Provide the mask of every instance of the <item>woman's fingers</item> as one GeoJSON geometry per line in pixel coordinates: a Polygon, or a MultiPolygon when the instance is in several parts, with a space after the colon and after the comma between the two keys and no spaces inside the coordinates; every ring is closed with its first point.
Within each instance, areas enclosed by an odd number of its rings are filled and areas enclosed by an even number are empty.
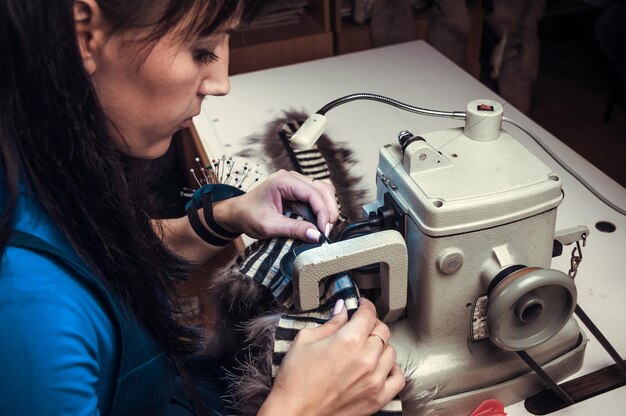
{"type": "Polygon", "coordinates": [[[288,172],[308,187],[315,189],[307,199],[299,199],[305,202],[308,202],[317,218],[317,227],[324,233],[330,230],[339,217],[339,211],[336,198],[334,185],[324,180],[316,180],[305,176],[296,172],[288,172]]]}
{"type": "Polygon", "coordinates": [[[313,209],[318,217],[318,227],[320,228],[327,238],[333,225],[336,223],[339,217],[339,211],[337,203],[335,187],[332,184],[323,180],[315,180],[310,182],[310,185],[317,189],[320,192],[325,203],[325,206],[328,211],[329,218],[327,222],[321,221],[314,207],[313,209]]]}
{"type": "Polygon", "coordinates": [[[345,325],[348,321],[348,314],[343,299],[339,299],[335,305],[332,318],[321,326],[314,328],[310,328],[308,331],[309,341],[323,340],[333,335],[345,325]]]}
{"type": "Polygon", "coordinates": [[[384,387],[382,394],[382,401],[387,404],[390,401],[403,390],[406,384],[406,379],[399,365],[394,362],[391,370],[388,374],[384,387]]]}
{"type": "Polygon", "coordinates": [[[369,342],[367,339],[377,325],[378,321],[374,304],[365,298],[361,298],[359,307],[350,320],[346,325],[346,329],[354,332],[355,335],[369,342]]]}
{"type": "MultiPolygon", "coordinates": [[[[395,362],[396,354],[392,346],[387,343],[390,335],[387,326],[377,319],[374,304],[363,298],[360,306],[349,321],[346,308],[342,305],[338,307],[332,319],[320,327],[301,330],[294,340],[289,351],[283,360],[271,393],[270,398],[278,398],[279,407],[286,408],[285,401],[299,394],[297,405],[290,414],[303,414],[309,411],[318,414],[368,415],[374,413],[395,397],[404,385],[404,376],[395,362]]],[[[263,405],[267,409],[272,407],[263,405]]]]}
{"type": "Polygon", "coordinates": [[[390,337],[390,332],[388,327],[381,321],[378,319],[368,338],[368,342],[373,342],[379,344],[382,348],[386,347],[390,337]]]}
{"type": "Polygon", "coordinates": [[[404,388],[406,381],[405,377],[401,369],[396,362],[397,356],[395,349],[390,345],[386,345],[379,357],[375,370],[369,376],[372,386],[377,386],[372,392],[375,397],[376,406],[376,410],[396,397],[400,391],[404,388]]]}
{"type": "Polygon", "coordinates": [[[268,179],[248,193],[240,197],[220,202],[214,205],[214,212],[217,222],[230,230],[242,231],[254,238],[266,238],[278,236],[287,236],[311,242],[318,242],[320,235],[330,228],[330,223],[336,222],[339,214],[333,186],[319,181],[314,181],[298,173],[281,170],[271,175],[268,179]],[[283,215],[283,200],[306,202],[317,216],[317,224],[313,224],[288,218],[283,215]]]}
{"type": "Polygon", "coordinates": [[[386,345],[384,349],[381,353],[379,359],[378,364],[376,368],[373,373],[373,377],[380,379],[385,379],[389,377],[393,369],[396,364],[397,355],[395,349],[390,345],[386,345]]]}
{"type": "Polygon", "coordinates": [[[267,216],[264,219],[266,231],[264,236],[284,236],[314,243],[318,243],[322,234],[317,229],[314,225],[306,221],[290,218],[278,213],[272,213],[267,216]]]}
{"type": "MultiPolygon", "coordinates": [[[[339,214],[333,186],[320,181],[316,181],[295,172],[278,171],[270,177],[266,183],[273,200],[276,214],[282,214],[282,204],[280,200],[302,201],[308,204],[317,217],[317,226],[322,234],[331,226],[327,225],[336,222],[339,214]]],[[[308,223],[299,223],[295,220],[282,216],[273,216],[272,223],[267,234],[270,236],[283,235],[301,239],[306,241],[317,242],[320,234],[315,233],[315,225],[308,223]]]]}

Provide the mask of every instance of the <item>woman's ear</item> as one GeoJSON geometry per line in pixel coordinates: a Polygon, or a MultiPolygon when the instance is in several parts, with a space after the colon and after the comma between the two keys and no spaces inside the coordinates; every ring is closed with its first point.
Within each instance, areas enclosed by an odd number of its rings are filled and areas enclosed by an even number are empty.
{"type": "Polygon", "coordinates": [[[78,43],[86,72],[91,76],[96,70],[96,60],[98,50],[102,44],[106,34],[103,25],[100,8],[95,0],[74,0],[73,5],[73,9],[75,28],[78,43]]]}

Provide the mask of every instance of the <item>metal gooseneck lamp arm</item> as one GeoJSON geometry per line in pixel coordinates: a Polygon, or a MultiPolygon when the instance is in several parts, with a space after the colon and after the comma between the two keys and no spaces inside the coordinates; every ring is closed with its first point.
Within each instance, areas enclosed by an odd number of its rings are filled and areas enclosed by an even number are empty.
{"type": "MultiPolygon", "coordinates": [[[[360,100],[369,100],[387,104],[408,112],[426,116],[466,120],[466,111],[447,111],[427,109],[407,104],[378,94],[368,93],[354,93],[339,98],[330,102],[308,118],[305,122],[291,138],[290,143],[292,148],[301,150],[311,148],[323,133],[327,125],[326,113],[332,109],[349,102],[360,100]]],[[[521,124],[505,116],[503,121],[519,128],[536,142],[545,152],[580,183],[603,203],[622,215],[626,215],[626,210],[618,206],[609,200],[578,174],[552,151],[536,134],[521,124]]]]}

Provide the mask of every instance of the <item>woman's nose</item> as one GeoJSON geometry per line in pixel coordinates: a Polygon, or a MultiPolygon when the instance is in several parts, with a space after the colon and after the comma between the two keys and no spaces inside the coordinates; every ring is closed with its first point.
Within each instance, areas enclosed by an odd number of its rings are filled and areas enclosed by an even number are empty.
{"type": "Polygon", "coordinates": [[[222,96],[228,94],[230,90],[230,82],[227,75],[219,80],[213,79],[204,79],[201,83],[198,94],[204,96],[222,96]]]}
{"type": "Polygon", "coordinates": [[[216,96],[220,96],[228,94],[230,90],[230,82],[228,74],[229,62],[229,49],[228,42],[224,42],[226,43],[216,51],[219,58],[217,61],[207,66],[199,87],[198,94],[205,96],[209,95],[216,96]]]}

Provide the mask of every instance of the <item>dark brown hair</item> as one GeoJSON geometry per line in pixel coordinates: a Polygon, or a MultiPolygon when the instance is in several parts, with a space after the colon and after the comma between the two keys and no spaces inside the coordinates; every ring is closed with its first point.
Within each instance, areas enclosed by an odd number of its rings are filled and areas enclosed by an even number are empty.
{"type": "MultiPolygon", "coordinates": [[[[41,206],[96,275],[106,283],[134,312],[158,341],[169,351],[176,354],[192,351],[202,338],[197,330],[173,320],[172,311],[176,306],[175,285],[188,276],[188,265],[166,248],[150,224],[142,175],[131,174],[135,164],[115,148],[109,134],[105,117],[88,74],[84,71],[75,33],[73,14],[73,0],[0,0],[0,180],[3,184],[0,224],[0,254],[4,250],[12,232],[18,196],[18,187],[21,183],[36,197],[41,206]]],[[[208,35],[239,15],[244,23],[257,12],[262,2],[253,0],[96,0],[115,31],[147,25],[153,29],[150,37],[155,40],[174,29],[181,21],[190,22],[186,29],[186,36],[208,35]]]]}

